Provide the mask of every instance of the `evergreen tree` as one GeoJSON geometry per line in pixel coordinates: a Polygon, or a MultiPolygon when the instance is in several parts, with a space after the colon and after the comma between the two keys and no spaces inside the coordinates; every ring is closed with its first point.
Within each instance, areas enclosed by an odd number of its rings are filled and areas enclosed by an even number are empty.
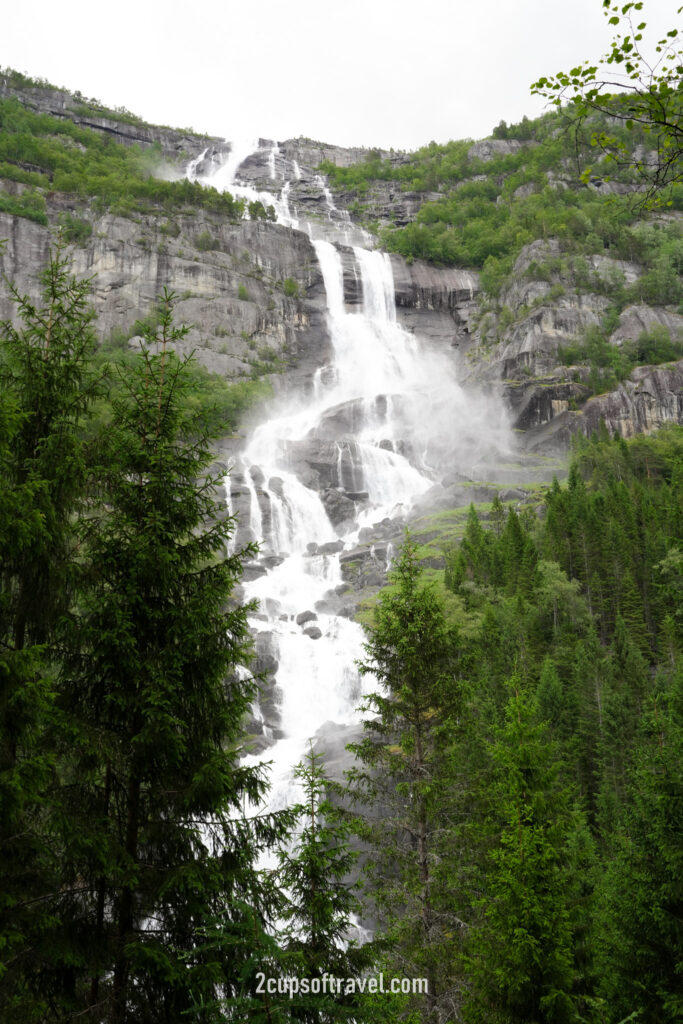
{"type": "Polygon", "coordinates": [[[513,679],[514,692],[507,706],[505,724],[499,730],[491,753],[497,769],[492,779],[493,791],[487,795],[496,839],[481,870],[481,923],[472,929],[469,945],[470,973],[475,988],[465,1017],[471,1021],[504,1024],[562,1024],[580,1019],[575,997],[576,972],[574,962],[575,933],[579,925],[578,909],[582,900],[580,880],[589,847],[579,836],[587,834],[581,816],[574,811],[560,776],[553,746],[548,740],[544,726],[536,724],[533,704],[519,691],[519,682],[513,679]]]}
{"type": "Polygon", "coordinates": [[[42,957],[50,955],[53,918],[49,898],[60,886],[59,847],[53,836],[55,823],[50,793],[54,769],[54,629],[59,616],[67,609],[72,595],[75,534],[74,517],[82,499],[85,482],[85,453],[81,427],[96,389],[89,361],[94,347],[93,313],[87,303],[89,282],[75,280],[68,272],[68,260],[57,250],[42,276],[43,306],[36,306],[9,285],[18,308],[20,327],[4,322],[0,328],[0,469],[3,485],[0,495],[0,874],[3,883],[0,904],[0,1014],[17,1021],[42,1018],[45,1003],[40,980],[42,957]]]}
{"type": "MultiPolygon", "coordinates": [[[[294,831],[292,845],[280,854],[280,882],[287,895],[287,906],[282,918],[290,933],[283,945],[287,954],[296,954],[300,976],[320,985],[325,974],[350,981],[359,980],[377,958],[377,952],[372,942],[360,946],[350,938],[352,916],[361,913],[361,903],[348,878],[359,855],[349,849],[351,823],[326,799],[330,783],[324,772],[321,755],[311,750],[294,771],[303,788],[302,827],[294,831]]],[[[344,1019],[359,1021],[379,1019],[375,1010],[370,1017],[364,1000],[341,993],[336,995],[319,990],[293,1007],[293,1019],[312,1023],[344,1019]]]]}
{"type": "Polygon", "coordinates": [[[146,346],[130,371],[122,370],[121,391],[113,400],[114,419],[103,441],[90,506],[79,522],[82,544],[78,603],[61,629],[62,657],[58,702],[69,744],[60,750],[60,794],[66,874],[54,908],[59,920],[60,964],[53,980],[62,1016],[89,1014],[115,1024],[177,1020],[194,1003],[238,989],[244,962],[245,906],[266,909],[253,865],[258,851],[273,842],[283,828],[268,817],[243,821],[243,803],[261,801],[265,784],[260,770],[238,764],[242,720],[254,695],[255,682],[235,670],[250,658],[246,608],[229,603],[246,552],[225,555],[234,520],[225,517],[215,488],[223,481],[206,474],[212,458],[206,430],[183,406],[188,366],[168,348],[185,333],[172,325],[172,295],[165,292],[157,334],[146,328],[146,346]],[[198,938],[201,928],[221,915],[224,931],[239,939],[231,957],[218,964],[206,962],[198,938]]]}
{"type": "Polygon", "coordinates": [[[369,805],[361,835],[371,843],[374,865],[374,895],[384,930],[392,946],[392,958],[399,973],[428,980],[429,992],[421,1001],[423,1020],[436,1022],[438,1015],[457,1012],[459,981],[454,975],[454,954],[463,922],[456,908],[453,850],[449,830],[459,797],[449,770],[449,751],[457,731],[461,700],[457,672],[457,633],[446,624],[442,605],[431,587],[423,583],[414,543],[408,536],[390,577],[391,589],[382,594],[365,646],[366,660],[360,664],[361,673],[373,675],[381,687],[367,698],[365,708],[375,714],[365,720],[366,739],[352,747],[360,763],[350,776],[352,794],[369,805]]]}
{"type": "Polygon", "coordinates": [[[616,1022],[635,1012],[637,1020],[647,1024],[673,1024],[683,1018],[683,999],[680,982],[683,969],[683,832],[683,674],[679,669],[670,681],[651,700],[630,777],[629,798],[616,843],[616,857],[609,863],[601,886],[600,989],[605,999],[608,1020],[616,1022]]]}
{"type": "Polygon", "coordinates": [[[97,390],[90,359],[95,347],[94,312],[88,303],[90,281],[78,281],[69,274],[69,260],[57,249],[42,275],[43,305],[39,308],[10,285],[22,327],[18,329],[8,322],[1,325],[0,385],[13,397],[18,416],[10,443],[11,459],[6,467],[7,483],[19,493],[30,494],[33,530],[26,530],[17,543],[3,552],[2,575],[5,607],[13,622],[12,646],[21,650],[26,643],[41,643],[50,638],[55,621],[69,604],[74,541],[73,516],[83,495],[85,483],[85,450],[80,426],[97,390]]]}

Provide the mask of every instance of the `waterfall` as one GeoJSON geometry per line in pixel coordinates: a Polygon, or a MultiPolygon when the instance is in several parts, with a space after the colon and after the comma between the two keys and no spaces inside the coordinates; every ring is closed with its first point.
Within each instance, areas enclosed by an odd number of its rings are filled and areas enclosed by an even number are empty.
{"type": "MultiPolygon", "coordinates": [[[[243,585],[246,599],[259,601],[259,617],[252,620],[253,631],[267,634],[278,661],[279,727],[282,737],[269,746],[266,756],[272,763],[268,807],[273,810],[299,799],[299,790],[291,772],[325,722],[348,727],[359,723],[358,704],[365,689],[374,687],[372,678],[360,677],[354,663],[362,656],[363,632],[360,625],[339,613],[339,592],[344,586],[340,556],[358,543],[359,529],[409,511],[412,501],[432,485],[427,456],[437,433],[445,433],[455,447],[460,435],[486,434],[488,410],[469,401],[457,384],[451,362],[443,354],[433,353],[397,323],[391,258],[387,254],[360,246],[345,251],[362,286],[362,309],[346,310],[342,254],[334,242],[347,239],[350,220],[337,210],[324,179],[313,176],[327,208],[329,222],[315,229],[326,237],[310,238],[323,275],[327,306],[327,323],[333,350],[332,363],[316,370],[312,395],[297,396],[281,414],[267,420],[254,429],[242,455],[250,501],[251,531],[277,563],[243,585]],[[334,483],[356,510],[354,520],[333,528],[320,493],[300,480],[288,457],[311,438],[329,438],[329,421],[336,416],[346,417],[347,430],[331,444],[334,483]],[[258,491],[270,510],[266,535],[258,491]]],[[[205,180],[211,184],[274,205],[281,224],[296,225],[290,210],[290,180],[279,185],[279,198],[236,181],[239,165],[249,154],[235,145],[226,164],[205,180]]],[[[260,155],[274,183],[287,162],[276,158],[280,151],[276,144],[260,155]]],[[[295,185],[303,176],[297,161],[291,161],[295,185]]],[[[395,552],[390,544],[382,557],[393,560],[395,552]]]]}

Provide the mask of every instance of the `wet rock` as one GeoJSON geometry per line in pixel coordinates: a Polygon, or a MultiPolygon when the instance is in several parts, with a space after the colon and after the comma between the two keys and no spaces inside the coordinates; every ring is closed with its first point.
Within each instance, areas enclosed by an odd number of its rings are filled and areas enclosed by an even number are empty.
{"type": "Polygon", "coordinates": [[[337,541],[328,542],[318,546],[318,553],[322,555],[334,554],[342,551],[344,547],[344,543],[341,539],[337,541]]]}
{"type": "Polygon", "coordinates": [[[525,501],[529,496],[529,492],[516,488],[507,488],[500,491],[498,496],[501,502],[520,501],[525,501]]]}
{"type": "Polygon", "coordinates": [[[326,512],[331,522],[335,527],[339,528],[347,524],[349,525],[353,523],[356,512],[355,503],[342,492],[334,488],[329,488],[322,492],[321,497],[326,512]]]}
{"type": "MultiPolygon", "coordinates": [[[[97,315],[97,329],[104,338],[115,329],[127,329],[147,313],[160,289],[166,285],[179,296],[175,310],[178,321],[190,325],[187,336],[173,344],[180,356],[195,351],[197,360],[213,372],[228,376],[249,374],[250,344],[267,345],[288,362],[291,378],[310,376],[331,350],[325,317],[325,294],[315,254],[307,235],[267,222],[231,223],[207,211],[183,212],[173,218],[179,237],[168,236],[161,231],[161,217],[143,214],[135,221],[108,213],[99,215],[87,204],[54,192],[48,194],[48,217],[51,223],[66,211],[88,219],[93,228],[91,237],[73,253],[73,274],[95,278],[91,299],[97,315]],[[302,283],[306,294],[296,305],[275,284],[290,277],[302,283]],[[206,231],[216,241],[217,249],[199,253],[191,241],[206,231]],[[248,287],[249,300],[237,300],[238,286],[248,287]]],[[[22,292],[38,298],[37,273],[45,263],[50,237],[48,228],[24,219],[0,214],[0,236],[10,239],[0,261],[0,269],[22,292]]],[[[0,318],[12,318],[16,311],[4,286],[0,286],[0,318]]]]}
{"type": "Polygon", "coordinates": [[[322,638],[322,631],[319,627],[311,626],[303,630],[304,635],[308,636],[311,639],[316,640],[322,638]]]}
{"type": "MultiPolygon", "coordinates": [[[[391,260],[397,307],[425,311],[452,312],[463,302],[473,299],[480,289],[479,276],[475,271],[462,270],[453,268],[437,268],[420,260],[415,260],[412,264],[408,264],[399,257],[392,256],[391,260]]],[[[452,321],[449,317],[450,336],[456,331],[452,321]]]]}
{"type": "Polygon", "coordinates": [[[349,552],[343,552],[340,556],[340,566],[342,578],[356,590],[382,585],[385,581],[388,562],[388,546],[385,542],[366,547],[358,547],[349,552]]]}
{"type": "Polygon", "coordinates": [[[460,484],[467,484],[472,482],[471,478],[464,474],[456,472],[449,472],[442,478],[442,486],[445,488],[460,484]]]}
{"type": "Polygon", "coordinates": [[[527,430],[547,422],[571,408],[581,406],[590,396],[590,388],[578,382],[551,378],[546,380],[508,381],[504,382],[504,392],[507,403],[512,413],[511,425],[515,429],[527,430]]]}
{"type": "Polygon", "coordinates": [[[258,561],[269,570],[273,569],[281,564],[285,561],[285,557],[282,555],[268,555],[263,557],[258,561]]]}
{"type": "Polygon", "coordinates": [[[629,438],[638,433],[650,433],[668,422],[683,423],[683,359],[675,364],[637,367],[615,391],[589,399],[580,411],[568,410],[537,429],[529,431],[523,440],[528,451],[566,451],[573,433],[589,434],[599,429],[602,420],[610,432],[629,438]]]}
{"type": "Polygon", "coordinates": [[[316,613],[310,610],[297,614],[295,622],[300,626],[310,621],[317,620],[318,617],[316,613]]]}
{"type": "Polygon", "coordinates": [[[386,419],[387,405],[386,395],[378,395],[369,409],[365,399],[353,399],[334,406],[326,410],[321,417],[319,423],[310,432],[310,437],[338,441],[355,437],[367,423],[369,414],[374,421],[381,423],[386,419]]]}
{"type": "Polygon", "coordinates": [[[242,578],[245,582],[249,582],[267,575],[267,569],[263,566],[257,563],[249,563],[244,566],[242,574],[242,578]]]}
{"type": "Polygon", "coordinates": [[[253,664],[253,668],[254,674],[262,674],[274,676],[277,672],[280,665],[276,656],[276,647],[273,635],[271,631],[263,631],[257,634],[255,641],[256,654],[253,664]]]}
{"type": "MultiPolygon", "coordinates": [[[[283,446],[283,457],[289,469],[307,486],[322,489],[341,486],[343,482],[339,480],[339,471],[340,453],[339,444],[333,441],[312,437],[304,439],[286,441],[283,446]]],[[[357,452],[357,446],[352,442],[344,442],[347,454],[345,458],[354,464],[361,465],[357,452]]],[[[353,486],[351,479],[345,483],[349,487],[353,486]]],[[[345,459],[342,454],[342,464],[345,459]]]]}

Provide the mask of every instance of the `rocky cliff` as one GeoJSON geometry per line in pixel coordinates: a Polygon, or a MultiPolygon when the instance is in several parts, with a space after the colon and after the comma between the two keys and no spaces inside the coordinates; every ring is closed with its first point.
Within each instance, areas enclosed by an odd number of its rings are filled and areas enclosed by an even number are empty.
{"type": "MultiPolygon", "coordinates": [[[[304,138],[276,143],[265,139],[240,165],[240,179],[257,190],[275,195],[294,228],[264,220],[231,222],[211,212],[189,208],[129,217],[99,212],[89,199],[57,192],[46,193],[47,226],[0,212],[0,271],[22,291],[35,297],[52,236],[66,214],[86,222],[90,235],[73,248],[74,272],[92,277],[94,302],[102,337],[135,335],[135,321],[147,315],[164,286],[177,293],[177,319],[191,326],[183,346],[212,371],[231,376],[271,373],[279,388],[310,381],[329,356],[322,277],[309,236],[311,226],[331,221],[346,234],[350,246],[343,248],[345,301],[351,309],[363,301],[352,245],[370,238],[356,223],[353,195],[332,191],[317,168],[324,159],[345,167],[365,158],[365,151],[343,149],[304,138]]],[[[475,271],[440,268],[391,256],[398,318],[406,328],[452,355],[463,381],[500,395],[529,450],[565,449],[572,432],[592,429],[603,418],[609,428],[625,434],[650,429],[681,416],[680,366],[651,370],[640,366],[613,393],[592,397],[585,366],[566,366],[560,351],[602,323],[610,304],[604,284],[618,279],[628,286],[644,272],[640,265],[599,254],[592,256],[579,286],[558,240],[544,238],[524,247],[497,302],[481,294],[479,276],[475,271]]],[[[192,159],[195,173],[222,166],[234,153],[230,142],[144,123],[127,112],[106,110],[64,90],[20,85],[0,75],[0,97],[14,96],[31,109],[72,120],[126,145],[157,147],[159,175],[181,177],[192,159]]],[[[635,303],[624,307],[608,339],[616,348],[659,325],[675,339],[683,335],[683,318],[676,308],[635,303]]],[[[398,223],[409,222],[429,195],[402,192],[390,181],[374,183],[370,203],[376,216],[398,223]]],[[[520,142],[494,139],[474,144],[470,153],[481,161],[518,151],[520,142]]],[[[5,285],[0,288],[0,317],[11,317],[14,311],[5,285]]],[[[26,186],[5,180],[0,187],[8,195],[20,193],[26,186]]],[[[400,165],[406,154],[377,152],[381,158],[400,165]]]]}

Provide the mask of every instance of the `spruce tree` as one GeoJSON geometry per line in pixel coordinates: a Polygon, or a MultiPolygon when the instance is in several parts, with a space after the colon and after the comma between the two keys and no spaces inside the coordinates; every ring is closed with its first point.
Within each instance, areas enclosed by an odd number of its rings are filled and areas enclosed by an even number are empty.
{"type": "Polygon", "coordinates": [[[392,945],[392,959],[398,973],[428,980],[429,992],[418,1000],[424,1021],[436,1021],[441,1013],[456,1013],[458,981],[454,974],[453,961],[462,922],[454,889],[454,855],[449,825],[457,814],[459,793],[450,773],[450,749],[457,731],[461,700],[457,665],[458,633],[446,623],[442,604],[432,587],[422,582],[415,544],[408,536],[389,579],[392,588],[382,594],[368,636],[361,673],[375,677],[380,687],[366,699],[365,709],[373,713],[365,721],[366,738],[352,747],[359,763],[350,774],[351,794],[367,805],[361,834],[372,845],[374,894],[384,933],[392,945]]]}
{"type": "Polygon", "coordinates": [[[79,522],[82,545],[78,602],[61,629],[62,659],[58,703],[69,741],[61,751],[60,791],[66,876],[54,909],[60,920],[61,972],[55,981],[64,1016],[85,1014],[116,1024],[177,1020],[193,1004],[239,989],[241,972],[249,958],[245,950],[246,907],[267,910],[254,865],[258,851],[273,842],[283,828],[267,816],[244,822],[244,802],[260,803],[266,786],[260,769],[239,765],[242,721],[255,692],[255,682],[239,670],[250,658],[246,608],[230,600],[246,554],[226,554],[234,521],[225,515],[218,489],[223,480],[208,473],[212,457],[207,431],[184,406],[188,365],[169,348],[185,334],[172,320],[173,295],[164,293],[157,332],[146,329],[144,347],[134,366],[120,371],[120,389],[113,399],[113,415],[93,474],[91,503],[79,522]],[[237,938],[230,957],[207,961],[200,940],[202,928],[220,916],[224,933],[237,938]]]}
{"type": "Polygon", "coordinates": [[[679,667],[667,682],[661,679],[658,691],[649,702],[629,778],[628,800],[614,842],[615,853],[601,881],[599,911],[600,991],[605,1000],[608,1021],[620,1021],[631,1014],[644,1024],[673,1024],[683,1018],[683,998],[680,985],[683,968],[683,796],[683,673],[679,667]]]}
{"type": "MultiPolygon", "coordinates": [[[[311,749],[294,771],[304,790],[300,824],[293,834],[291,844],[281,852],[279,878],[288,900],[281,920],[290,935],[282,941],[285,953],[296,957],[300,976],[319,985],[325,974],[352,982],[360,982],[362,976],[373,964],[377,956],[373,942],[360,945],[351,938],[352,917],[362,912],[357,888],[348,881],[359,854],[350,849],[351,825],[344,813],[330,803],[328,797],[331,784],[325,774],[321,755],[311,749]]],[[[379,1019],[376,1012],[369,1011],[364,998],[341,990],[337,995],[321,991],[300,999],[293,1006],[293,1019],[317,1024],[317,1022],[352,1019],[359,1022],[379,1019]]]]}
{"type": "Polygon", "coordinates": [[[581,813],[573,809],[546,726],[536,722],[536,708],[520,689],[520,681],[513,678],[504,725],[498,729],[491,752],[495,770],[488,783],[490,843],[487,857],[479,864],[481,921],[471,930],[468,945],[473,992],[465,1014],[466,1021],[505,1024],[567,1024],[580,1019],[575,990],[577,973],[574,961],[577,930],[582,926],[582,879],[591,860],[591,848],[581,813]]]}
{"type": "Polygon", "coordinates": [[[94,347],[93,312],[88,303],[89,283],[71,277],[67,258],[57,249],[41,277],[43,305],[36,305],[9,285],[18,310],[18,327],[9,322],[0,325],[0,470],[3,484],[0,496],[0,875],[2,879],[0,906],[0,1016],[17,1021],[41,1019],[46,1005],[42,982],[44,960],[52,955],[53,910],[49,897],[61,887],[60,847],[54,836],[55,818],[51,791],[55,784],[55,627],[72,600],[74,555],[77,541],[73,520],[84,496],[86,459],[82,427],[96,389],[89,361],[94,347]]]}

